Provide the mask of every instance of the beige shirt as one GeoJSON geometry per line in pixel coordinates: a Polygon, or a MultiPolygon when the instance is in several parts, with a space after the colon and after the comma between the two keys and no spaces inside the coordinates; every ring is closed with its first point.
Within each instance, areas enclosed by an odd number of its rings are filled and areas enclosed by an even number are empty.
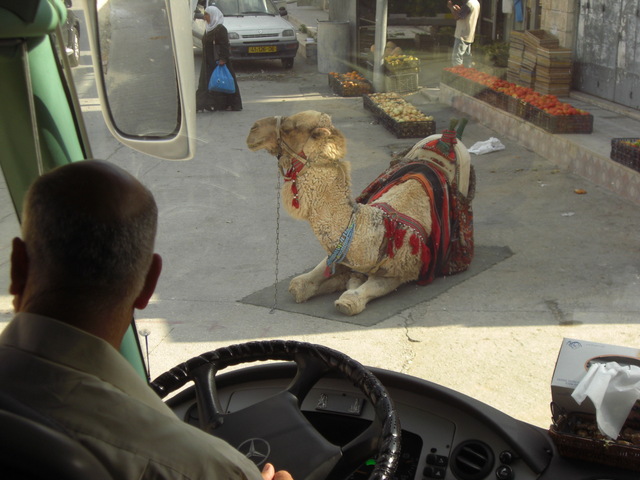
{"type": "Polygon", "coordinates": [[[478,0],[468,0],[467,5],[471,11],[464,18],[456,21],[456,29],[454,35],[455,38],[459,38],[467,43],[473,43],[474,41],[476,28],[480,10],[480,5],[478,0]]]}
{"type": "Polygon", "coordinates": [[[0,336],[0,390],[56,421],[67,429],[99,459],[115,479],[180,479],[261,480],[260,472],[254,464],[227,443],[181,421],[148,386],[128,362],[108,343],[92,335],[47,317],[21,313],[6,327],[0,336]]]}

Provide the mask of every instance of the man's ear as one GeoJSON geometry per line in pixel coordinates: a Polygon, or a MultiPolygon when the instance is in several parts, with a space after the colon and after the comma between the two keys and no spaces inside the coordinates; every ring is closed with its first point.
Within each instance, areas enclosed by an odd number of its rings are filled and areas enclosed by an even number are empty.
{"type": "Polygon", "coordinates": [[[143,288],[139,295],[134,302],[133,307],[140,310],[144,309],[148,304],[155,289],[162,270],[162,259],[160,255],[154,252],[151,264],[147,273],[143,287],[143,288]]]}
{"type": "Polygon", "coordinates": [[[18,295],[22,294],[25,288],[28,274],[28,263],[29,263],[26,249],[26,245],[22,239],[15,237],[12,243],[11,264],[9,293],[12,295],[18,295]]]}

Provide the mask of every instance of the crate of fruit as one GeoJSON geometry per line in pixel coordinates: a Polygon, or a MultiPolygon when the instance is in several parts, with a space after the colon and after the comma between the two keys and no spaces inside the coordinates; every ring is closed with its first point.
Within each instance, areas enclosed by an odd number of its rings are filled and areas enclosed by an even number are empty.
{"type": "Polygon", "coordinates": [[[383,114],[383,112],[374,98],[378,98],[380,94],[366,94],[362,96],[363,100],[363,107],[367,110],[371,112],[375,116],[379,116],[383,114]]]}
{"type": "Polygon", "coordinates": [[[372,90],[372,86],[362,75],[355,71],[354,71],[343,74],[334,72],[330,72],[328,75],[328,80],[331,90],[338,95],[346,97],[352,97],[370,93],[372,90]]]}
{"type": "Polygon", "coordinates": [[[392,75],[396,75],[410,73],[419,73],[420,61],[417,57],[409,55],[391,55],[384,58],[384,66],[385,72],[392,75]]]}
{"type": "Polygon", "coordinates": [[[385,91],[390,92],[412,92],[418,90],[418,73],[405,73],[407,74],[391,75],[385,75],[385,91]]]}
{"type": "Polygon", "coordinates": [[[527,112],[529,109],[529,104],[519,98],[511,96],[507,96],[507,112],[518,117],[523,119],[527,116],[527,112]]]}
{"type": "Polygon", "coordinates": [[[640,138],[615,138],[611,140],[611,151],[610,158],[619,163],[640,172],[640,138]]]}
{"type": "Polygon", "coordinates": [[[363,107],[368,110],[390,131],[398,138],[422,138],[436,133],[436,126],[433,117],[424,114],[414,106],[395,93],[378,93],[363,96],[363,107]]]}
{"type": "Polygon", "coordinates": [[[492,89],[488,87],[485,87],[478,92],[475,96],[480,100],[485,102],[494,107],[504,111],[508,111],[509,98],[512,98],[503,93],[492,89]]]}
{"type": "Polygon", "coordinates": [[[589,133],[593,133],[593,116],[585,112],[577,114],[568,115],[560,114],[553,114],[530,105],[529,105],[526,111],[524,119],[541,128],[553,134],[589,133]]]}
{"type": "Polygon", "coordinates": [[[385,115],[380,118],[381,123],[392,133],[398,138],[424,138],[436,133],[435,122],[434,120],[417,121],[398,121],[391,117],[385,115]]]}

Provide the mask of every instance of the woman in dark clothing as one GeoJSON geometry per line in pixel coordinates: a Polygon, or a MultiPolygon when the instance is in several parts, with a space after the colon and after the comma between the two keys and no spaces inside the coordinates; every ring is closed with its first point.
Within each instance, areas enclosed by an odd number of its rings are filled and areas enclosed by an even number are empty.
{"type": "Polygon", "coordinates": [[[203,111],[230,110],[237,111],[242,110],[242,102],[235,73],[230,61],[230,47],[227,29],[223,25],[224,17],[221,11],[215,6],[210,6],[205,9],[204,18],[206,22],[206,30],[202,40],[202,64],[196,96],[196,111],[203,111]],[[209,92],[208,87],[209,80],[217,64],[226,65],[234,79],[236,90],[234,94],[228,94],[217,92],[209,92]]]}

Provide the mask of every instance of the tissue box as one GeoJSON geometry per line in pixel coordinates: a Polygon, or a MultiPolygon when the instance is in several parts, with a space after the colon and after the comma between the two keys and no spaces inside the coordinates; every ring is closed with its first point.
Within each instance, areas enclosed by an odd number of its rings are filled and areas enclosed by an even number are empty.
{"type": "MultiPolygon", "coordinates": [[[[566,412],[579,412],[595,414],[595,407],[588,397],[580,406],[571,396],[574,389],[586,374],[591,362],[596,361],[603,363],[614,361],[622,365],[635,365],[640,366],[640,349],[630,348],[574,339],[564,338],[561,347],[556,364],[551,383],[552,402],[558,410],[566,412]]],[[[640,407],[640,402],[635,405],[640,407]]]]}
{"type": "Polygon", "coordinates": [[[600,433],[596,423],[595,408],[589,397],[580,405],[570,396],[580,382],[593,362],[605,363],[614,361],[622,365],[633,365],[640,366],[640,349],[630,348],[565,338],[559,353],[552,381],[552,415],[553,423],[549,429],[549,433],[557,448],[560,455],[564,457],[636,471],[640,471],[640,402],[636,402],[617,440],[613,442],[600,433]]]}

